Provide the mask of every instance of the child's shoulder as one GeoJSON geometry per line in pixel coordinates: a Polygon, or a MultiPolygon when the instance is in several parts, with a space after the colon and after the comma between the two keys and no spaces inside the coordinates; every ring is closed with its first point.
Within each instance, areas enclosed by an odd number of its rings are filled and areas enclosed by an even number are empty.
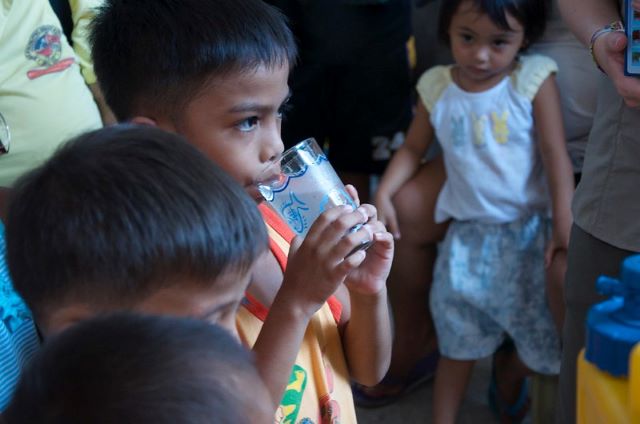
{"type": "Polygon", "coordinates": [[[451,69],[452,65],[439,65],[429,69],[422,74],[417,83],[416,89],[422,101],[429,112],[431,112],[435,104],[446,88],[452,81],[451,74],[451,69]]]}
{"type": "Polygon", "coordinates": [[[535,97],[542,83],[552,74],[558,72],[558,67],[555,61],[549,57],[537,54],[523,55],[518,58],[518,63],[515,69],[511,75],[512,82],[516,91],[532,101],[535,97]]]}

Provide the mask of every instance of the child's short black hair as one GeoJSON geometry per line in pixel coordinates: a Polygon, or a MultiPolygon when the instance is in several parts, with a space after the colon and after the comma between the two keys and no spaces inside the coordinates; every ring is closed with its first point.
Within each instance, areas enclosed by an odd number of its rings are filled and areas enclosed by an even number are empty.
{"type": "Polygon", "coordinates": [[[190,283],[210,286],[216,278],[228,271],[244,272],[268,246],[266,229],[255,203],[239,184],[181,137],[150,126],[119,125],[87,133],[67,143],[46,162],[19,180],[11,194],[6,229],[8,266],[16,289],[32,309],[36,318],[42,318],[43,311],[56,309],[68,301],[89,304],[129,307],[164,287],[172,286],[188,277],[190,283]]]}
{"type": "Polygon", "coordinates": [[[508,24],[506,16],[507,13],[514,17],[524,28],[525,48],[533,43],[541,37],[545,29],[549,13],[550,6],[548,0],[445,0],[441,4],[438,28],[438,33],[441,40],[447,44],[450,44],[449,33],[449,29],[453,16],[457,11],[462,3],[468,2],[480,12],[488,15],[492,22],[500,28],[507,30],[511,29],[508,24]]]}
{"type": "Polygon", "coordinates": [[[107,102],[119,120],[129,120],[139,107],[157,111],[175,120],[180,119],[180,111],[199,94],[201,88],[218,76],[234,72],[254,71],[260,66],[275,67],[281,65],[293,66],[297,54],[294,40],[285,18],[279,11],[261,0],[106,0],[94,21],[91,36],[94,67],[107,102]]]}
{"type": "Polygon", "coordinates": [[[25,369],[12,400],[4,414],[5,421],[12,424],[31,423],[72,424],[89,423],[128,423],[155,424],[172,423],[250,423],[249,402],[259,402],[261,399],[244,399],[246,389],[258,383],[259,378],[251,354],[221,327],[193,319],[125,314],[116,314],[87,320],[73,326],[47,341],[25,369]]]}

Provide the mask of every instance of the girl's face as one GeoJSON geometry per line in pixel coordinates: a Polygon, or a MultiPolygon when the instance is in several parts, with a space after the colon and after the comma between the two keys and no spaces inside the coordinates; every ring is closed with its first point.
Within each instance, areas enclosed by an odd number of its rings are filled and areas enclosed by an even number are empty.
{"type": "Polygon", "coordinates": [[[464,89],[471,91],[481,91],[489,88],[496,84],[511,71],[514,65],[516,56],[525,43],[523,26],[507,12],[506,16],[508,24],[511,30],[506,30],[499,27],[492,21],[488,15],[478,10],[470,0],[461,3],[451,20],[449,31],[450,42],[453,56],[457,66],[458,72],[456,76],[457,82],[464,89]]]}

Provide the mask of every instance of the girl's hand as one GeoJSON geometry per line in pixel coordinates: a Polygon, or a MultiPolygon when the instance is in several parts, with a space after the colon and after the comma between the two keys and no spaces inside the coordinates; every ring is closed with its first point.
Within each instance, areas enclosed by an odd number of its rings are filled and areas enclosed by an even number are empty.
{"type": "Polygon", "coordinates": [[[371,231],[373,243],[367,251],[358,251],[352,256],[361,255],[363,259],[358,267],[350,272],[345,281],[345,284],[350,291],[365,295],[370,295],[377,294],[386,287],[386,281],[388,277],[393,259],[394,249],[394,245],[393,236],[389,233],[381,222],[377,220],[370,220],[366,227],[371,231]]]}
{"type": "Polygon", "coordinates": [[[570,229],[565,229],[558,231],[554,228],[551,238],[545,250],[545,268],[549,267],[554,259],[554,255],[559,252],[563,252],[566,254],[568,249],[570,229]]]}
{"type": "Polygon", "coordinates": [[[640,11],[640,0],[633,0],[632,3],[632,8],[636,11],[640,11]]]}
{"type": "Polygon", "coordinates": [[[322,305],[336,290],[350,272],[358,267],[365,259],[364,255],[354,254],[348,256],[351,251],[364,242],[372,239],[371,229],[365,224],[357,232],[349,233],[350,229],[359,224],[364,224],[370,219],[375,219],[375,207],[360,207],[354,211],[350,206],[339,206],[325,211],[313,224],[303,241],[297,236],[291,244],[287,268],[285,272],[281,292],[290,299],[290,303],[309,316],[316,312],[322,305]]]}
{"type": "MultiPolygon", "coordinates": [[[[595,42],[593,48],[594,57],[599,65],[613,82],[619,95],[621,96],[628,107],[636,107],[640,106],[640,79],[624,75],[624,59],[625,49],[627,45],[627,38],[625,34],[620,32],[611,32],[601,35],[595,42]]],[[[640,3],[640,0],[634,0],[634,8],[636,3],[640,3]]]]}
{"type": "Polygon", "coordinates": [[[377,192],[375,200],[375,204],[378,210],[379,220],[384,224],[395,239],[400,239],[401,236],[398,223],[395,209],[392,202],[391,198],[383,193],[377,192]]]}

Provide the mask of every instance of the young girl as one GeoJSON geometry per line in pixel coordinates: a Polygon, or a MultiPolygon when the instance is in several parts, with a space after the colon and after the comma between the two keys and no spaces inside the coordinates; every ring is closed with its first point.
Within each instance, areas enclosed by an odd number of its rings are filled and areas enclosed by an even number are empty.
{"type": "Polygon", "coordinates": [[[396,154],[382,179],[377,197],[380,214],[383,218],[394,214],[391,198],[416,172],[427,149],[434,138],[439,140],[443,150],[447,179],[437,199],[435,217],[437,222],[451,221],[444,240],[439,247],[430,302],[442,356],[436,374],[434,410],[436,423],[453,423],[475,361],[494,353],[508,335],[514,342],[518,355],[497,365],[522,365],[496,386],[492,383],[494,404],[504,421],[517,420],[526,410],[526,386],[523,379],[530,370],[546,374],[557,373],[559,368],[558,340],[545,299],[545,266],[551,263],[555,254],[567,248],[571,221],[570,202],[573,190],[573,175],[565,144],[558,93],[554,77],[556,64],[544,56],[527,56],[520,54],[544,31],[547,3],[539,0],[449,0],[441,5],[440,34],[450,46],[456,64],[432,68],[420,78],[417,88],[420,100],[404,146],[396,154]]]}

